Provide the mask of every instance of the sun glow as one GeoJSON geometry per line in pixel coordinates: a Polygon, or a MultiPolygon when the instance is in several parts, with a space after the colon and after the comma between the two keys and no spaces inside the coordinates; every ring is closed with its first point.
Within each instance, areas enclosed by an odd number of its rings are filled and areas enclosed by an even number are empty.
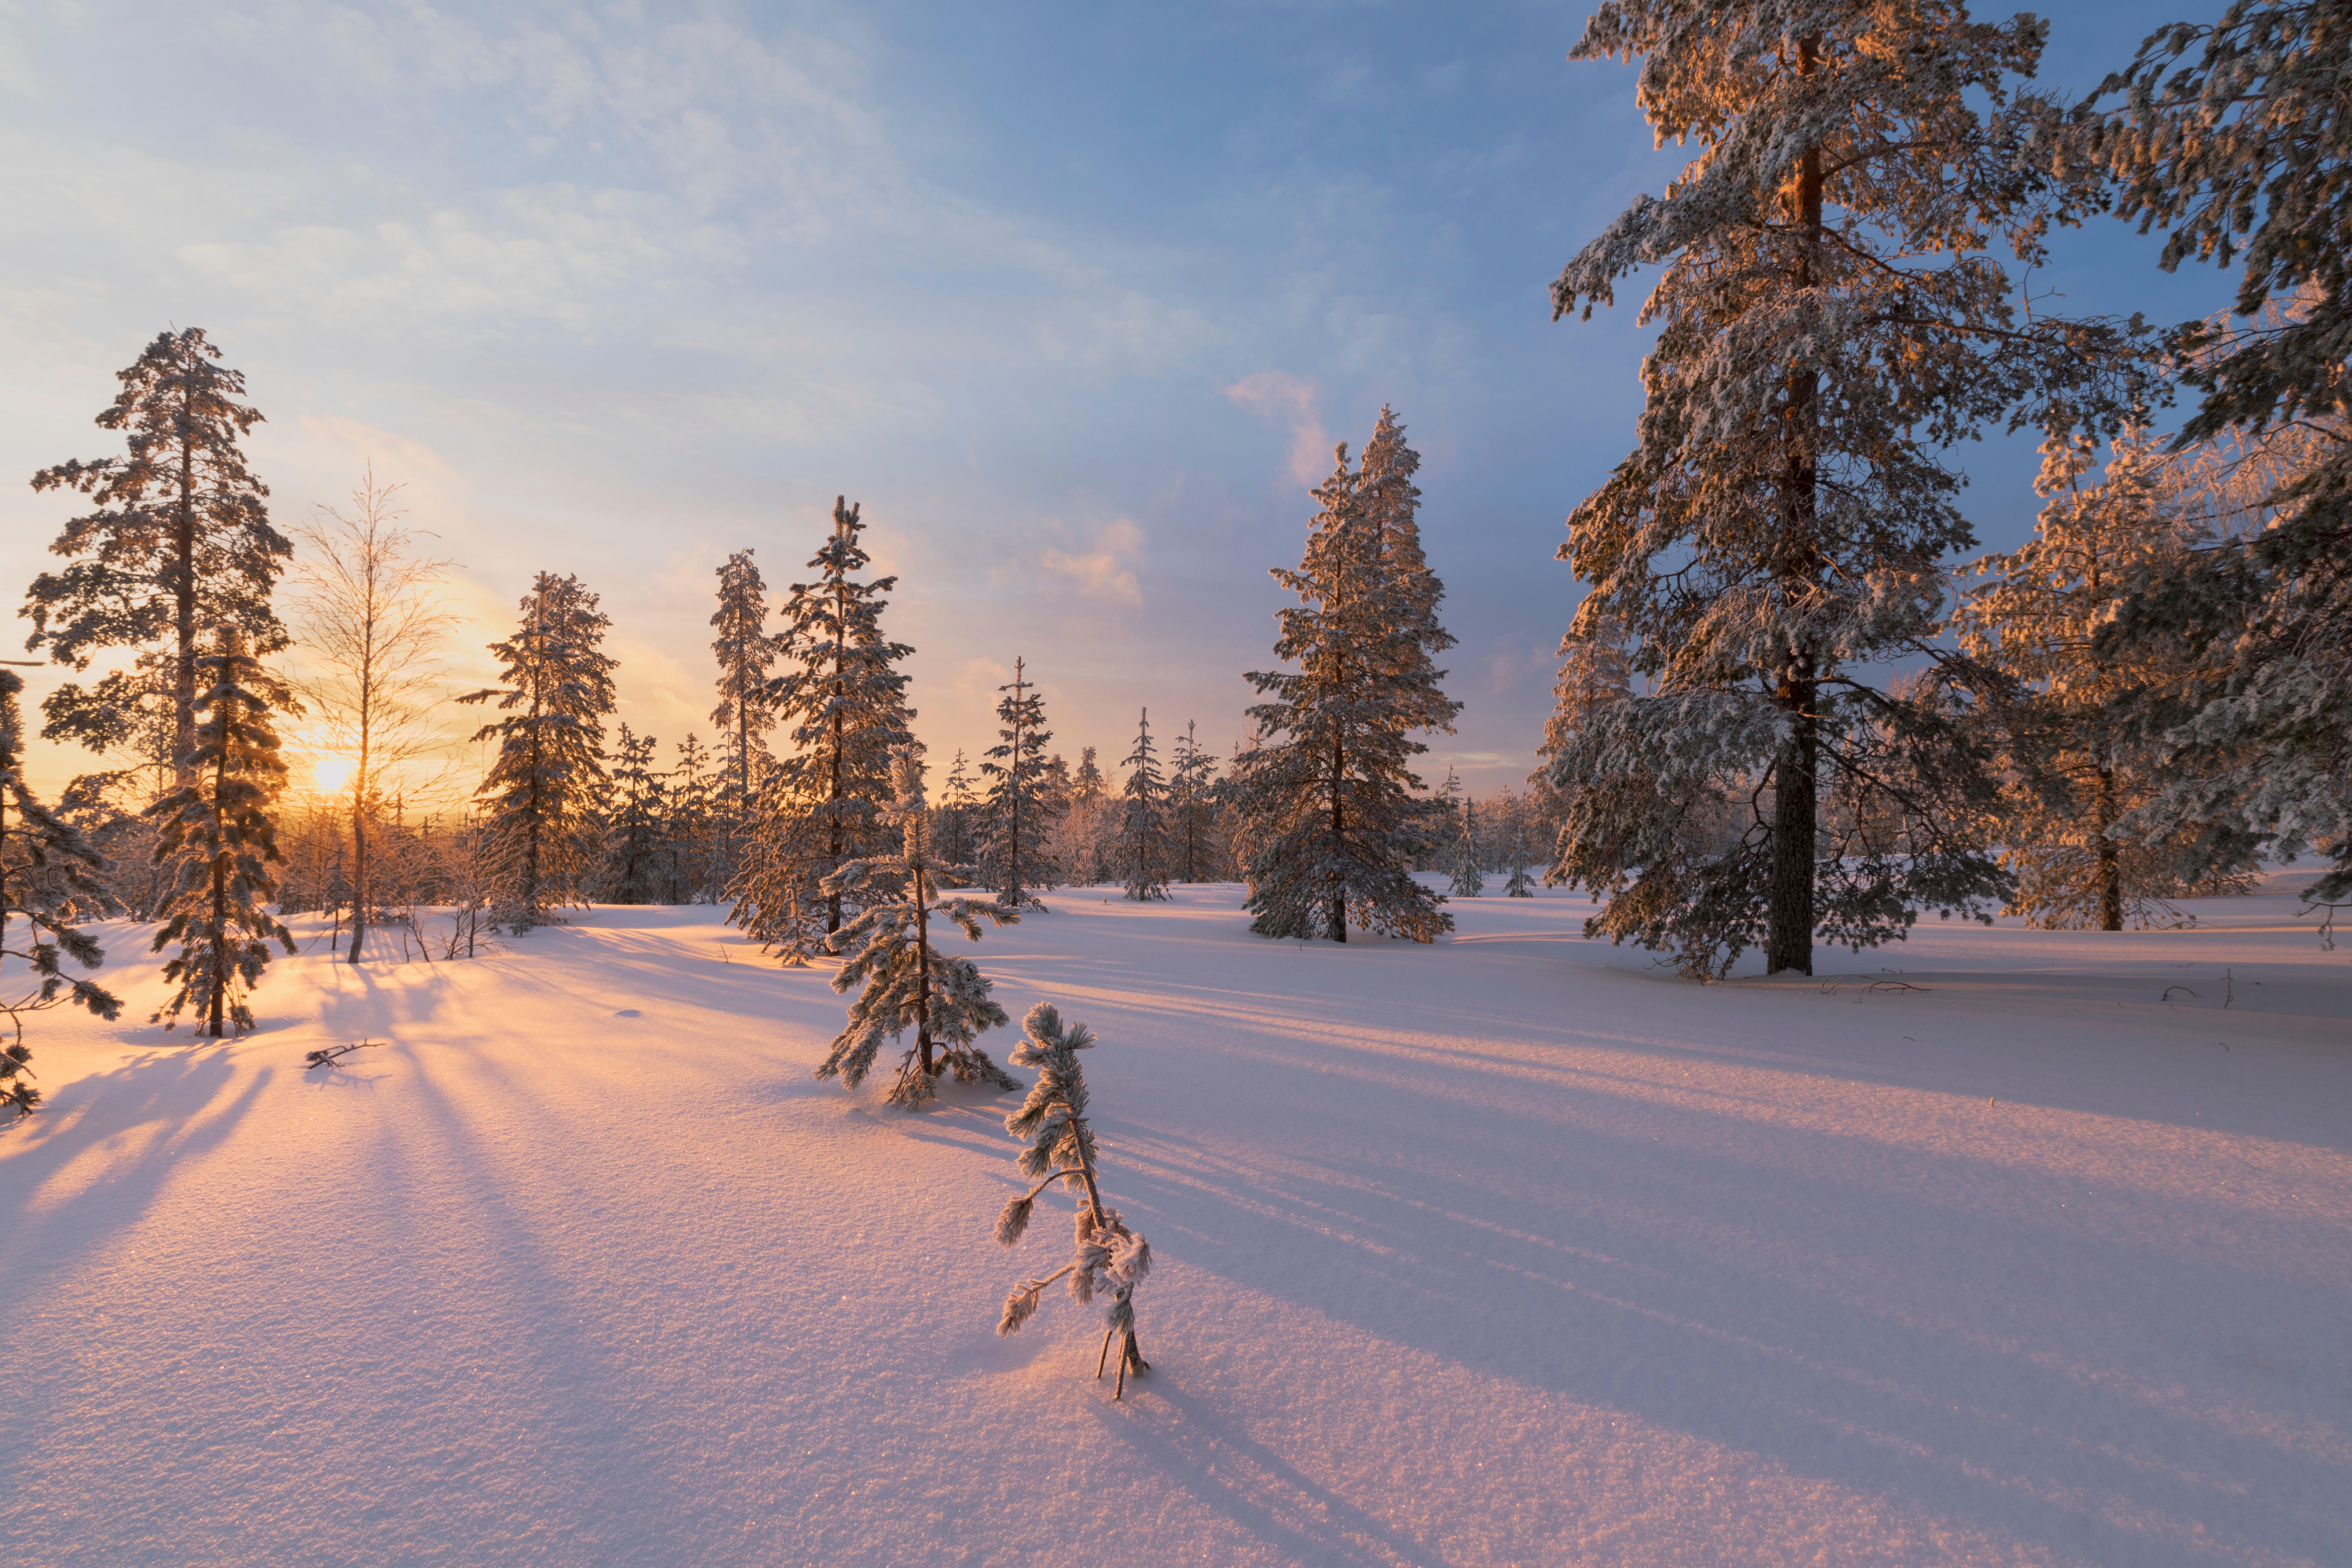
{"type": "Polygon", "coordinates": [[[321,793],[340,792],[349,782],[352,769],[351,759],[333,755],[321,755],[314,763],[314,786],[321,793]]]}

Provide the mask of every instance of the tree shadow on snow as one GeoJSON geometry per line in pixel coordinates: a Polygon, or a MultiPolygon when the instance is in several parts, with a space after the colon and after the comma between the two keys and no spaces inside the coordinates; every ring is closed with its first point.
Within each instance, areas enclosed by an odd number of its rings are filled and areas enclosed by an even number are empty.
{"type": "Polygon", "coordinates": [[[274,1069],[262,1068],[233,1100],[214,1109],[214,1103],[236,1075],[230,1051],[221,1046],[150,1054],[110,1072],[81,1079],[60,1089],[35,1117],[0,1134],[0,1323],[13,1319],[15,1304],[58,1270],[97,1254],[139,1220],[182,1163],[211,1151],[226,1138],[269,1083],[274,1069]],[[87,1158],[97,1169],[60,1202],[37,1203],[51,1180],[87,1158]]]}
{"type": "Polygon", "coordinates": [[[1088,1409],[1106,1433],[1135,1450],[1156,1472],[1180,1484],[1204,1506],[1296,1564],[1392,1564],[1399,1568],[1446,1568],[1447,1561],[1439,1551],[1404,1534],[1329,1489],[1307,1478],[1276,1452],[1249,1436],[1211,1400],[1187,1394],[1178,1378],[1163,1371],[1132,1388],[1127,1402],[1093,1401],[1088,1409]]]}
{"type": "MultiPolygon", "coordinates": [[[[1988,1169],[1962,1153],[1905,1151],[1906,1180],[1881,1183],[1830,1134],[1723,1121],[1710,1136],[1648,1136],[1641,1121],[1605,1131],[1553,1106],[1549,1115],[1482,1112],[1478,1165],[1509,1173],[1488,1185],[1403,1158],[1302,1153],[1275,1169],[1101,1117],[1118,1203],[1171,1258],[1431,1355],[1748,1452],[1804,1475],[2129,1568],[2210,1563],[2218,1550],[2352,1563],[2352,1477],[2338,1459],[2351,1396],[2340,1358],[2311,1364],[2346,1316],[2339,1290],[2292,1261],[2263,1276],[2246,1255],[2294,1257],[2292,1235],[2269,1248],[2223,1201],[2164,1233],[2104,1234],[2035,1221],[2100,1184],[2070,1173],[1988,1169]],[[2242,1325],[2295,1324],[2297,1383],[2247,1378],[2206,1355],[2204,1314],[2242,1310],[2242,1325]],[[2196,1233],[2235,1225],[2242,1247],[2226,1257],[2196,1233]],[[2212,1366],[2185,1392],[2167,1381],[2212,1366]]],[[[1316,1149],[1409,1150],[1430,1136],[1426,1102],[1406,1088],[1356,1084],[1347,1107],[1358,1127],[1323,1131],[1316,1149]]],[[[1335,1115],[1322,1087],[1255,1079],[1253,1118],[1301,1124],[1335,1115]]]]}

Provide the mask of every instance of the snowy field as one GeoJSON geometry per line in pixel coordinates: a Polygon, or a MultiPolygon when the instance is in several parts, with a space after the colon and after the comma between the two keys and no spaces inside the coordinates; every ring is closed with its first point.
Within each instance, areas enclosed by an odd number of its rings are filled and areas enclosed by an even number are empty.
{"type": "MultiPolygon", "coordinates": [[[[1246,936],[1232,887],[1150,909],[1077,890],[971,951],[1013,1016],[1049,997],[1103,1037],[1089,1059],[1111,1200],[1153,1241],[1160,1264],[1137,1298],[1150,1374],[1119,1405],[1090,1375],[1099,1319],[1056,1293],[1020,1337],[991,1332],[1006,1286],[1066,1250],[1058,1217],[1007,1255],[989,1229],[1016,1175],[1000,1101],[960,1092],[912,1117],[809,1077],[842,1015],[822,975],[763,963],[706,910],[599,910],[470,964],[280,963],[256,1003],[264,1028],[233,1046],[50,1016],[33,1043],[48,1108],[0,1140],[0,1562],[11,1564],[1987,1564],[2352,1563],[2352,950],[2326,954],[2284,895],[2203,903],[2199,931],[2110,936],[1935,926],[1879,954],[1822,950],[1821,980],[1695,986],[1578,933],[1581,899],[1457,901],[1461,935],[1439,946],[1270,944],[1246,936]],[[302,1071],[304,1050],[358,1038],[388,1042],[336,1071],[302,1071]]],[[[119,927],[110,974],[143,1020],[161,986],[119,927]]]]}

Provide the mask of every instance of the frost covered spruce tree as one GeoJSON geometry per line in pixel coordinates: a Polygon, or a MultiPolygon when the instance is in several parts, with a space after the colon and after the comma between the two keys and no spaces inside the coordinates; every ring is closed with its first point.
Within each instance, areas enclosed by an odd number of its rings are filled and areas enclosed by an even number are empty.
{"type": "Polygon", "coordinates": [[[24,1039],[27,1016],[55,1005],[77,1005],[109,1021],[120,1015],[121,1001],[101,986],[65,970],[67,960],[82,971],[99,970],[105,958],[98,942],[79,928],[79,920],[110,905],[102,880],[106,861],[78,829],[36,797],[23,777],[22,679],[13,670],[0,669],[0,963],[15,963],[33,984],[27,992],[0,991],[0,1120],[12,1121],[34,1111],[41,1096],[29,1081],[31,1052],[24,1039]]]}
{"type": "MultiPolygon", "coordinates": [[[[1301,603],[1279,612],[1276,655],[1297,667],[1247,677],[1271,700],[1251,708],[1261,741],[1237,759],[1233,779],[1245,841],[1253,931],[1267,936],[1347,939],[1348,925],[1425,942],[1452,928],[1437,896],[1412,879],[1410,862],[1440,833],[1444,806],[1414,795],[1421,784],[1407,763],[1427,747],[1411,737],[1418,730],[1449,730],[1461,705],[1444,697],[1433,656],[1451,642],[1433,617],[1442,589],[1421,558],[1411,472],[1417,463],[1398,432],[1381,465],[1351,470],[1343,443],[1332,476],[1314,492],[1320,505],[1298,570],[1273,574],[1301,603]]],[[[1396,428],[1384,410],[1382,431],[1396,428]]]]}
{"type": "Polygon", "coordinates": [[[187,759],[188,783],[148,808],[162,826],[154,857],[174,871],[152,951],[179,945],[163,973],[176,988],[152,1016],[172,1028],[184,1010],[193,1012],[198,1035],[242,1034],[255,1023],[246,997],[259,983],[275,940],[290,954],[297,949],[290,932],[268,908],[278,890],[269,867],[281,858],[276,841],[276,807],[288,773],[269,715],[288,701],[288,689],[247,652],[239,627],[217,630],[213,650],[199,657],[196,742],[187,759]]]}
{"type": "Polygon", "coordinates": [[[1483,847],[1477,825],[1475,801],[1465,798],[1462,804],[1458,830],[1453,848],[1453,860],[1449,892],[1452,897],[1482,897],[1484,883],[1482,866],[1483,847]]]}
{"type": "Polygon", "coordinates": [[[1696,142],[1700,151],[1661,197],[1642,197],[1570,261],[1552,289],[1556,316],[1609,304],[1630,272],[1658,269],[1642,320],[1657,326],[1636,450],[1572,513],[1562,555],[1591,587],[1570,634],[1572,642],[1620,634],[1645,689],[1597,708],[1555,749],[1551,773],[1569,806],[1551,879],[1593,888],[1606,901],[1590,931],[1674,952],[1685,973],[1720,975],[1747,946],[1762,945],[1769,972],[1810,972],[1814,937],[1859,947],[1901,937],[1921,910],[1977,911],[2005,890],[2002,872],[1967,836],[1992,790],[1991,754],[1974,721],[2000,687],[1937,641],[1947,594],[1940,559],[1974,542],[1954,500],[1963,481],[1938,456],[1988,422],[2114,430],[2139,398],[2141,358],[2129,331],[2026,310],[2000,253],[2036,265],[2049,225],[2073,221],[2099,200],[2095,176],[2059,179],[2032,150],[2060,111],[2010,87],[2036,66],[2046,28],[2031,16],[1981,24],[1954,3],[1884,7],[1850,0],[1615,0],[1595,11],[1572,58],[1639,59],[1638,100],[1657,137],[1696,142]],[[1916,656],[1927,672],[1899,686],[1872,672],[1916,656]]]}
{"type": "MultiPolygon", "coordinates": [[[[68,522],[50,548],[74,563],[33,580],[23,612],[36,626],[27,648],[47,648],[56,661],[86,670],[93,654],[110,648],[162,649],[161,685],[171,727],[166,754],[184,786],[194,740],[200,636],[207,626],[237,626],[255,655],[274,654],[289,642],[270,598],[293,547],[268,521],[266,487],[247,468],[238,443],[263,416],[246,402],[243,374],[226,367],[201,328],[162,331],[131,365],[117,374],[122,390],[96,421],[101,428],[124,432],[125,455],[43,468],[32,480],[35,490],[68,489],[89,496],[96,509],[68,522]]],[[[66,683],[44,701],[45,737],[108,752],[134,738],[152,687],[136,668],[109,675],[90,689],[66,683]]]]}
{"type": "Polygon", "coordinates": [[[749,549],[731,553],[719,572],[717,608],[709,623],[718,633],[711,647],[719,669],[718,687],[719,702],[710,716],[721,737],[721,768],[717,813],[725,837],[726,874],[731,877],[741,839],[754,819],[753,791],[768,760],[765,737],[771,722],[768,673],[779,655],[778,640],[765,630],[769,611],[763,582],[749,549]]]}
{"type": "Polygon", "coordinates": [[[1015,680],[998,689],[1007,694],[998,704],[1001,742],[987,752],[981,771],[991,782],[984,804],[984,824],[981,869],[986,884],[996,890],[1001,903],[1009,910],[1045,909],[1035,890],[1055,885],[1059,872],[1044,849],[1046,830],[1059,809],[1043,748],[1053,737],[1045,727],[1044,698],[1034,684],[1025,681],[1025,659],[1015,658],[1015,680]]]}
{"type": "Polygon", "coordinates": [[[914,713],[906,701],[908,677],[895,667],[914,649],[884,637],[880,618],[897,578],[856,579],[871,562],[858,539],[864,529],[859,507],[837,496],[831,536],[809,562],[817,580],[793,584],[784,608],[783,657],[793,668],[770,683],[766,697],[773,721],[788,725],[794,754],[773,764],[761,787],[756,834],[735,885],[732,921],[793,966],[820,953],[856,904],[845,884],[827,882],[834,872],[851,861],[887,852],[896,836],[884,819],[892,804],[891,755],[910,742],[914,713]]]}
{"type": "Polygon", "coordinates": [[[943,797],[934,813],[934,839],[943,863],[962,867],[977,860],[976,826],[982,805],[974,792],[968,757],[958,748],[952,759],[943,797]]]}
{"type": "Polygon", "coordinates": [[[1007,1131],[1029,1142],[1018,1168],[1036,1183],[1025,1193],[1008,1201],[994,1229],[999,1245],[1011,1248],[1023,1239],[1038,1196],[1058,1180],[1082,1194],[1074,1216],[1073,1259],[1053,1274],[1022,1280],[1006,1298],[996,1332],[1001,1336],[1015,1332],[1036,1312],[1045,1288],[1066,1278],[1073,1299],[1088,1305],[1097,1294],[1110,1297],[1096,1375],[1099,1382],[1116,1337],[1120,1357],[1114,1398],[1121,1398],[1129,1372],[1140,1375],[1150,1370],[1139,1350],[1132,1293],[1149,1273],[1153,1259],[1148,1239],[1131,1230],[1101,1198],[1096,1141],[1087,1119],[1089,1096],[1076,1053],[1097,1044],[1089,1030],[1076,1022],[1065,1026],[1054,1005],[1040,1003],[1024,1019],[1024,1038],[1009,1058],[1013,1065],[1037,1068],[1038,1076],[1022,1107],[1006,1119],[1007,1131]]]}
{"type": "Polygon", "coordinates": [[[661,902],[678,904],[713,902],[724,885],[717,850],[710,752],[692,731],[678,745],[676,765],[664,778],[661,804],[661,902]]]}
{"type": "Polygon", "coordinates": [[[514,637],[488,647],[505,669],[501,686],[459,696],[460,703],[496,702],[506,717],[485,725],[471,738],[499,741],[499,752],[475,797],[488,805],[488,846],[497,863],[498,921],[518,936],[551,921],[555,901],[576,897],[593,865],[597,804],[606,786],[602,757],[604,721],[615,708],[614,659],[601,650],[611,620],[598,609],[599,599],[573,576],[541,572],[520,604],[521,622],[514,637]]]}
{"type": "Polygon", "coordinates": [[[943,953],[932,943],[932,923],[959,928],[971,941],[980,940],[982,920],[1002,926],[1017,919],[1015,913],[988,900],[939,897],[940,879],[970,869],[941,864],[933,858],[919,752],[910,743],[894,752],[893,784],[898,795],[885,820],[902,838],[897,854],[850,861],[825,878],[824,889],[861,906],[856,918],[828,939],[827,947],[846,959],[830,981],[836,993],[860,992],[817,1075],[855,1088],[865,1080],[884,1037],[901,1038],[911,1029],[916,1042],[903,1055],[887,1102],[914,1110],[934,1098],[936,1078],[951,1071],[958,1080],[1007,1091],[1020,1087],[975,1042],[981,1032],[1010,1022],[972,961],[943,953]]]}
{"type": "MultiPolygon", "coordinates": [[[[2143,637],[2123,647],[2100,638],[2135,586],[2174,571],[2196,542],[2151,435],[2137,429],[2117,438],[2102,480],[2085,483],[2096,452],[2081,432],[2046,441],[2039,489],[2047,498],[2033,541],[2015,552],[1986,557],[1974,568],[1986,580],[1965,596],[1952,622],[1963,647],[2029,692],[2032,722],[2012,726],[2001,800],[1987,832],[2017,880],[2007,910],[2047,929],[2120,930],[2189,923],[2169,900],[2200,890],[2174,870],[2200,835],[2185,828],[2150,842],[2122,828],[2125,816],[2151,804],[2160,786],[2159,752],[2138,717],[2151,704],[2163,704],[2195,674],[2178,640],[2143,637]]],[[[2224,865],[2245,886],[2241,861],[2224,865]]]]}
{"type": "Polygon", "coordinates": [[[1166,828],[1166,785],[1160,773],[1149,727],[1148,708],[1139,711],[1139,732],[1134,749],[1121,763],[1128,771],[1123,791],[1123,809],[1117,857],[1128,900],[1139,902],[1168,900],[1168,848],[1166,828]]]}
{"type": "Polygon", "coordinates": [[[625,721],[620,727],[604,804],[599,813],[604,831],[604,846],[597,880],[599,896],[606,901],[628,906],[657,902],[662,888],[667,829],[662,775],[654,770],[656,738],[635,735],[625,721]]]}
{"type": "Polygon", "coordinates": [[[1206,880],[1213,863],[1214,820],[1218,807],[1215,775],[1219,763],[1215,755],[1198,745],[1196,721],[1188,721],[1185,732],[1171,747],[1173,765],[1170,782],[1169,807],[1173,869],[1176,879],[1188,884],[1206,880]]]}
{"type": "Polygon", "coordinates": [[[2132,64],[2101,89],[2122,102],[2084,110],[2091,157],[2119,184],[2118,215],[2168,230],[2161,263],[2168,269],[2191,258],[2227,266],[2242,258],[2232,322],[2190,331],[2184,379],[2203,395],[2180,439],[2259,446],[2272,434],[2305,434],[2307,461],[2265,500],[2266,525],[2216,542],[2138,595],[2105,635],[2118,647],[2141,638],[2182,638],[2212,672],[2166,737],[2175,777],[2134,825],[2154,836],[2223,822],[2235,831],[2200,836],[2188,875],[2224,866],[2248,835],[2286,856],[2315,849],[2334,863],[2306,894],[2323,904],[2352,900],[2352,377],[2346,374],[2352,318],[2352,13],[2338,0],[2238,0],[2210,26],[2179,23],[2151,35],[2132,64]],[[2266,305],[2289,298],[2294,310],[2266,312],[2266,305]]]}

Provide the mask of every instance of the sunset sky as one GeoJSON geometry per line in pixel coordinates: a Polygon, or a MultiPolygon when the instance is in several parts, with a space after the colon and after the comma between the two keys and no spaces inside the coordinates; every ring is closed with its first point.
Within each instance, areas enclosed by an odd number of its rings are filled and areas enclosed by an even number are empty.
{"type": "MultiPolygon", "coordinates": [[[[664,742],[711,731],[710,593],[725,555],[751,546],[772,589],[801,577],[837,492],[861,501],[878,564],[901,575],[888,626],[915,647],[913,698],[935,765],[992,742],[994,689],[1020,654],[1045,689],[1059,751],[1123,755],[1141,705],[1163,737],[1191,718],[1220,752],[1235,740],[1283,599],[1265,569],[1295,563],[1333,440],[1360,444],[1386,401],[1421,449],[1428,553],[1445,583],[1460,732],[1434,738],[1427,776],[1454,764],[1482,792],[1527,774],[1576,585],[1552,556],[1566,512],[1630,447],[1643,339],[1631,301],[1590,323],[1550,322],[1545,288],[1577,246],[1681,163],[1651,148],[1625,68],[1567,64],[1582,6],[1339,5],[404,5],[29,4],[0,13],[5,268],[0,273],[0,588],[12,610],[72,505],[24,485],[37,467],[121,449],[90,423],[141,347],[165,325],[205,327],[269,420],[248,445],[283,528],[347,495],[370,459],[462,567],[450,591],[482,624],[457,642],[451,685],[477,686],[533,571],[578,573],[614,618],[622,718],[664,742]]],[[[2111,221],[2070,240],[2035,284],[2074,310],[2192,316],[2227,299],[2212,270],[2158,274],[2154,243],[2111,221]]],[[[2056,6],[2045,83],[2084,91],[2172,9],[2108,3],[2056,6]]],[[[1969,506],[1989,546],[2014,545],[2032,525],[2031,441],[1971,449],[1969,506]]],[[[51,747],[34,758],[45,791],[89,763],[51,747]]],[[[26,670],[35,700],[61,676],[26,670]]]]}

